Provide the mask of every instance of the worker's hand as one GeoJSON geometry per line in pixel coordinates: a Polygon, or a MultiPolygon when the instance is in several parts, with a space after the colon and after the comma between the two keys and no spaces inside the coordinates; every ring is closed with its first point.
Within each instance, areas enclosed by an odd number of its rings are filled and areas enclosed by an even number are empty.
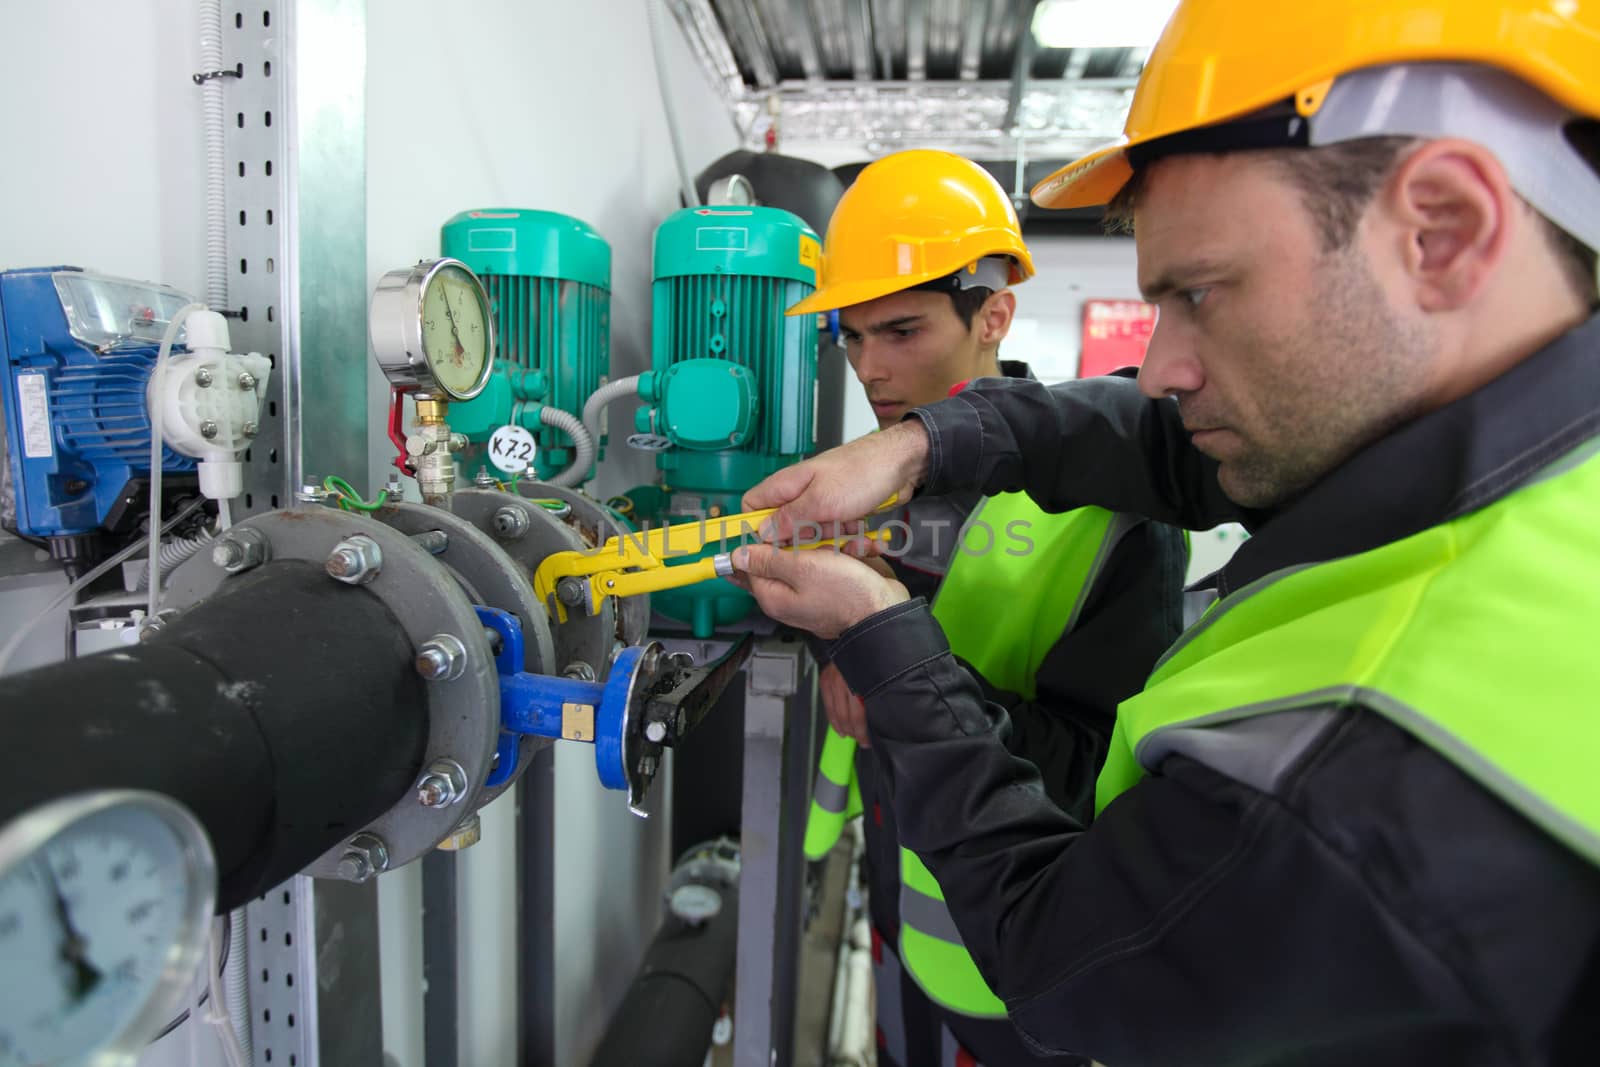
{"type": "Polygon", "coordinates": [[[904,502],[925,478],[929,448],[928,436],[920,421],[913,419],[831,450],[775,473],[744,494],[743,510],[779,509],[763,526],[762,539],[778,544],[814,536],[819,528],[830,536],[832,523],[859,521],[896,493],[904,502]]]}
{"type": "MultiPolygon", "coordinates": [[[[872,615],[909,599],[909,593],[901,583],[884,577],[853,554],[823,548],[807,550],[783,549],[768,545],[741,546],[733,552],[734,581],[752,593],[768,617],[829,640],[872,615]]],[[[864,553],[866,548],[852,544],[853,550],[864,553]]]]}
{"type": "Polygon", "coordinates": [[[830,725],[837,734],[855,739],[861,747],[871,747],[866,728],[864,705],[861,699],[852,692],[835,664],[830,663],[822,669],[819,678],[819,686],[826,715],[830,725]]]}

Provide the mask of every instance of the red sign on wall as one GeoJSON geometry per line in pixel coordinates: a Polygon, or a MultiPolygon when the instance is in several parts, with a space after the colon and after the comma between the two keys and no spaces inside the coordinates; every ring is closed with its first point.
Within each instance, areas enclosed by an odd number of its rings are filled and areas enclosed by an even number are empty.
{"type": "Polygon", "coordinates": [[[1141,365],[1156,322],[1156,306],[1137,300],[1115,299],[1089,299],[1084,302],[1079,377],[1098,376],[1123,367],[1141,365]]]}

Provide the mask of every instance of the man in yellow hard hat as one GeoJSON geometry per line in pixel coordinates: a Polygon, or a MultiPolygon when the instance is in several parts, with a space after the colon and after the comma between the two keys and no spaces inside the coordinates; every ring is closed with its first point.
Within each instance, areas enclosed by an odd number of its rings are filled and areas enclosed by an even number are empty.
{"type": "Polygon", "coordinates": [[[962,938],[1017,1027],[1038,1050],[1084,1052],[1112,1065],[1362,1066],[1592,1064],[1600,1031],[1600,446],[1600,171],[1600,6],[1581,0],[1366,0],[1188,2],[1180,3],[1139,80],[1123,142],[1066,168],[1034,190],[1036,201],[1057,206],[1106,204],[1135,227],[1140,284],[1160,315],[1138,383],[983,381],[883,432],[779,473],[747,494],[747,507],[781,506],[771,536],[787,537],[797,517],[825,522],[863,515],[890,492],[1023,489],[1046,509],[1096,503],[1195,526],[1239,518],[1255,533],[1213,580],[1221,599],[1163,658],[1141,693],[1121,704],[1091,826],[1052,804],[1002,742],[1007,720],[957,664],[926,605],[850,557],[753,547],[736,559],[767,613],[826,636],[845,681],[864,697],[867,725],[901,836],[940,880],[962,938]]]}
{"type": "MultiPolygon", "coordinates": [[[[1024,494],[921,496],[890,512],[888,561],[896,578],[930,600],[956,654],[1011,718],[1010,751],[1037,766],[1050,801],[1086,820],[1093,814],[1093,780],[1110,739],[1116,703],[1135,692],[1180,628],[1185,547],[1179,530],[1091,506],[1047,515],[1024,494]]],[[[845,192],[827,226],[819,289],[789,313],[837,312],[848,359],[884,427],[980,378],[1032,379],[1026,363],[998,358],[1017,304],[1009,285],[1028,279],[1034,269],[1013,206],[996,180],[979,165],[951,153],[913,149],[867,165],[845,192]]],[[[862,704],[835,665],[824,663],[819,684],[831,728],[825,736],[806,839],[807,855],[820,859],[836,843],[854,793],[864,814],[865,862],[872,927],[880,1065],[890,1067],[967,1063],[994,1066],[1083,1063],[1077,1056],[1040,1058],[1023,1044],[950,923],[940,886],[917,857],[898,845],[890,799],[867,746],[862,704]]]]}

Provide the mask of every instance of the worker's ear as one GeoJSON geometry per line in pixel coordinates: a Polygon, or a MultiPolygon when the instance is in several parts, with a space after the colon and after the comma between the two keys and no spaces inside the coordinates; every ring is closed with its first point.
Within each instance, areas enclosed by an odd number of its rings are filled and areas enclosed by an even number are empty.
{"type": "Polygon", "coordinates": [[[1401,256],[1417,307],[1426,312],[1451,312],[1470,304],[1505,261],[1521,205],[1502,166],[1492,154],[1475,143],[1452,139],[1430,140],[1404,159],[1388,182],[1381,203],[1383,213],[1400,238],[1401,256]]]}
{"type": "Polygon", "coordinates": [[[1007,335],[1014,319],[1016,304],[1014,293],[1009,289],[1002,289],[992,294],[981,307],[973,323],[978,331],[978,342],[982,348],[998,346],[1007,335]]]}

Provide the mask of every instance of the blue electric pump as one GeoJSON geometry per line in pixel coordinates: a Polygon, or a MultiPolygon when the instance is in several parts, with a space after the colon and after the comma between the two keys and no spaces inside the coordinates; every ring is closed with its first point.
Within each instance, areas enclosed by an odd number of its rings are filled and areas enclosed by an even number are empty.
{"type": "MultiPolygon", "coordinates": [[[[167,286],[96,275],[71,266],[0,271],[0,394],[3,398],[11,494],[0,493],[8,505],[0,520],[23,536],[48,541],[52,555],[73,570],[97,557],[101,531],[130,532],[142,515],[150,463],[150,424],[146,391],[163,335],[173,316],[191,299],[167,286]]],[[[181,476],[195,470],[195,461],[163,446],[163,472],[181,476]]],[[[174,489],[192,486],[193,477],[173,479],[174,489]]]]}

